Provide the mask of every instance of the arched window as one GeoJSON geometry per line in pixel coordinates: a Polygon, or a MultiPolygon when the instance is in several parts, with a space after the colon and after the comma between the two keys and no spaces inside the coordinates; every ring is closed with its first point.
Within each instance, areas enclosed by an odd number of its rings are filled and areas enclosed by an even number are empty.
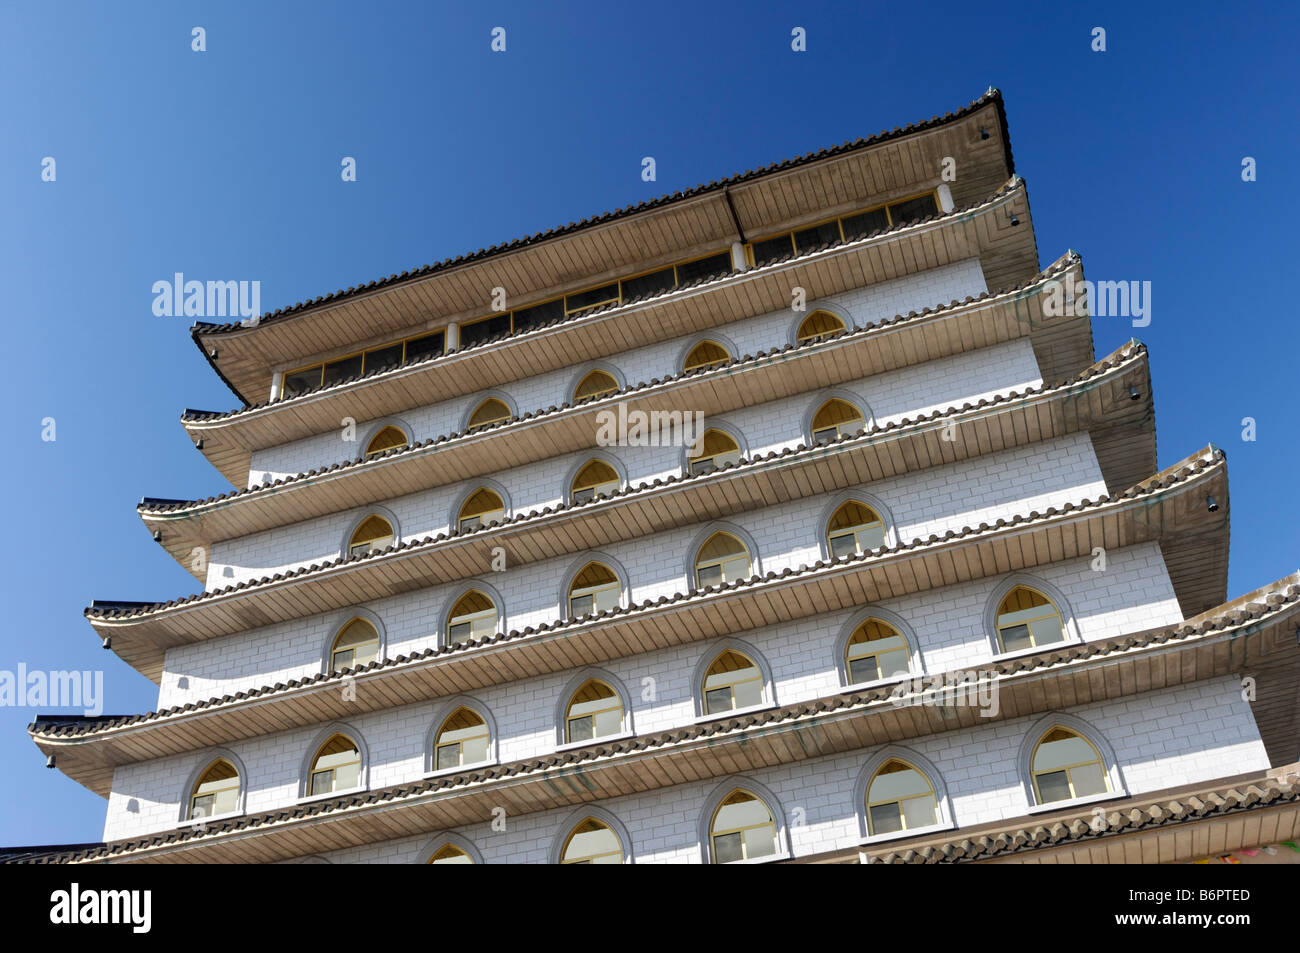
{"type": "Polygon", "coordinates": [[[706,587],[748,578],[752,573],[750,553],[740,540],[726,532],[716,532],[699,549],[695,563],[696,588],[702,589],[706,587]]]}
{"type": "Polygon", "coordinates": [[[453,607],[448,618],[448,644],[455,644],[473,639],[491,636],[496,632],[498,617],[497,607],[489,596],[478,590],[471,590],[463,595],[453,607]]]}
{"type": "Polygon", "coordinates": [[[578,618],[601,611],[619,607],[621,599],[621,584],[616,574],[604,564],[597,562],[590,562],[575,577],[570,586],[568,597],[568,613],[570,618],[578,618]]]}
{"type": "Polygon", "coordinates": [[[364,457],[368,459],[393,449],[406,446],[409,442],[407,435],[399,428],[392,426],[385,426],[371,439],[366,448],[364,457]]]}
{"type": "Polygon", "coordinates": [[[729,649],[722,652],[707,669],[702,687],[702,711],[708,715],[758,706],[764,702],[764,674],[753,661],[741,653],[729,649]]]}
{"type": "Polygon", "coordinates": [[[724,364],[730,361],[732,357],[726,347],[712,340],[704,340],[695,345],[688,353],[684,361],[684,371],[724,364]]]}
{"type": "Polygon", "coordinates": [[[489,760],[490,738],[488,726],[479,714],[467,707],[460,707],[444,720],[436,736],[434,764],[437,771],[484,763],[489,760]]]}
{"type": "Polygon", "coordinates": [[[623,864],[623,849],[618,837],[606,824],[593,818],[588,818],[575,827],[565,842],[561,854],[561,864],[623,864]]]}
{"type": "Polygon", "coordinates": [[[932,784],[924,773],[902,760],[892,759],[880,767],[869,784],[866,799],[866,812],[869,835],[878,835],[933,826],[938,822],[938,801],[932,784]]]}
{"type": "Polygon", "coordinates": [[[388,521],[378,515],[371,515],[362,522],[353,533],[348,543],[348,556],[352,557],[386,549],[394,543],[394,536],[392,528],[388,521]]]}
{"type": "Polygon", "coordinates": [[[508,406],[502,401],[496,398],[488,398],[479,405],[470,417],[468,423],[468,428],[472,430],[481,427],[487,426],[509,420],[512,415],[508,406]]]}
{"type": "Polygon", "coordinates": [[[473,860],[467,852],[452,844],[446,844],[432,855],[427,864],[472,864],[473,860]]]}
{"type": "Polygon", "coordinates": [[[873,509],[852,499],[839,507],[828,522],[827,535],[830,553],[835,558],[868,552],[885,545],[886,535],[884,522],[873,509]]]}
{"type": "Polygon", "coordinates": [[[1065,636],[1061,614],[1053,602],[1037,590],[1024,586],[1016,586],[1003,599],[998,607],[996,621],[998,643],[1002,653],[1037,647],[1063,641],[1065,636]]]}
{"type": "Polygon", "coordinates": [[[825,310],[816,310],[801,322],[796,334],[797,343],[805,343],[824,339],[845,330],[847,326],[839,317],[825,310]]]}
{"type": "Polygon", "coordinates": [[[574,396],[574,402],[599,397],[614,393],[619,389],[618,383],[612,375],[605,371],[596,369],[584,376],[575,389],[574,396]]]}
{"type": "Polygon", "coordinates": [[[710,825],[711,858],[713,863],[720,864],[771,856],[777,853],[777,830],[771,811],[763,800],[747,791],[738,789],[726,797],[715,812],[710,825]]]}
{"type": "Polygon", "coordinates": [[[379,646],[379,636],[373,625],[365,619],[354,618],[340,630],[331,648],[329,671],[336,672],[355,666],[369,663],[377,657],[379,646]]]}
{"type": "Polygon", "coordinates": [[[698,454],[693,451],[688,455],[689,472],[693,475],[708,473],[728,464],[738,462],[741,457],[740,448],[731,435],[719,429],[713,428],[706,430],[700,443],[698,454]]]}
{"type": "Polygon", "coordinates": [[[470,495],[462,505],[458,514],[457,527],[458,531],[463,532],[479,528],[495,520],[503,520],[505,513],[505,508],[501,498],[497,493],[486,487],[481,487],[470,495]]]}
{"type": "Polygon", "coordinates": [[[620,479],[616,470],[608,463],[599,459],[593,459],[581,468],[573,479],[571,487],[571,498],[574,503],[582,503],[600,496],[607,496],[617,492],[620,488],[620,479]]]}
{"type": "Polygon", "coordinates": [[[236,767],[224,759],[218,759],[209,766],[199,778],[191,792],[189,810],[189,819],[210,818],[238,811],[240,780],[236,767]]]}
{"type": "Polygon", "coordinates": [[[1035,747],[1031,760],[1031,771],[1036,799],[1040,804],[1106,793],[1110,790],[1109,780],[1100,754],[1091,741],[1071,730],[1056,726],[1046,732],[1035,747]]]}
{"type": "Polygon", "coordinates": [[[878,619],[870,618],[857,627],[848,642],[845,662],[850,684],[861,684],[908,673],[910,669],[910,651],[907,642],[894,627],[878,619]]]}
{"type": "Polygon", "coordinates": [[[308,780],[308,795],[317,795],[348,790],[358,787],[360,782],[361,758],[360,750],[353,740],[342,734],[335,734],[319,748],[313,760],[308,780]]]}
{"type": "Polygon", "coordinates": [[[621,733],[623,724],[623,708],[621,698],[613,688],[598,679],[589,679],[574,693],[569,702],[565,719],[565,742],[576,743],[621,733]]]}
{"type": "Polygon", "coordinates": [[[820,444],[830,442],[838,437],[861,433],[866,425],[862,412],[856,407],[843,399],[832,398],[821,406],[812,419],[812,435],[815,443],[820,444]]]}

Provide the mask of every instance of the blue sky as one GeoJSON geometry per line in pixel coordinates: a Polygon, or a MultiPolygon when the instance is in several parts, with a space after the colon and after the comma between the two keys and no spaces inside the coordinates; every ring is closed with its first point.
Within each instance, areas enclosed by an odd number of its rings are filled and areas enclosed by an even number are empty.
{"type": "MultiPolygon", "coordinates": [[[[758,3],[272,4],[266,3],[0,3],[0,252],[11,363],[1,379],[3,443],[14,453],[0,475],[12,530],[0,574],[10,623],[0,634],[0,669],[103,669],[107,713],[140,713],[156,706],[156,687],[100,646],[80,611],[93,599],[167,599],[194,591],[194,580],[152,542],[134,512],[141,495],[197,499],[229,490],[179,427],[182,408],[230,410],[236,402],[190,341],[187,319],[153,316],[151,284],[180,270],[196,277],[260,280],[264,311],[956,108],[996,84],[1006,97],[1016,169],[1028,182],[1042,262],[1076,248],[1091,279],[1151,280],[1153,323],[1137,332],[1122,318],[1094,321],[1099,356],[1136,334],[1152,348],[1161,467],[1213,441],[1227,450],[1233,495],[1230,595],[1250,590],[1300,566],[1300,514],[1287,493],[1299,463],[1294,390],[1298,332],[1293,309],[1297,73],[1293,64],[1296,17],[1274,4],[1254,12],[1216,5],[1052,4],[1027,13],[1019,5],[758,3]],[[340,181],[341,157],[357,158],[358,182],[340,181]],[[640,181],[641,157],[656,157],[658,181],[640,181]],[[1242,183],[1242,157],[1256,157],[1259,181],[1242,183]],[[490,52],[490,30],[506,27],[507,52],[490,52]],[[1107,29],[1107,52],[1090,50],[1092,27],[1107,29]],[[790,51],[793,27],[807,29],[807,52],[790,51]],[[192,27],[206,28],[207,52],[190,50],[192,27]],[[43,157],[56,158],[57,181],[41,182],[43,157]],[[1257,441],[1241,440],[1245,416],[1257,419],[1257,441]],[[45,417],[56,420],[56,441],[40,439],[45,417]]],[[[0,845],[94,841],[102,836],[104,801],[45,765],[24,731],[35,710],[0,707],[0,845]]]]}

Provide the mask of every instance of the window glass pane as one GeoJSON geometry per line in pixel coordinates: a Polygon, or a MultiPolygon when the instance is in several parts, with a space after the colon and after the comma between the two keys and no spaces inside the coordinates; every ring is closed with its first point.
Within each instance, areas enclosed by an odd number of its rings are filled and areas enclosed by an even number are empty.
{"type": "Polygon", "coordinates": [[[547,323],[564,317],[564,303],[562,298],[514,311],[514,324],[517,331],[521,331],[540,326],[547,323]]]}
{"type": "Polygon", "coordinates": [[[1103,793],[1108,789],[1100,763],[1093,763],[1074,767],[1070,769],[1070,775],[1073,782],[1075,796],[1080,797],[1103,793]]]}
{"type": "Polygon", "coordinates": [[[590,740],[595,737],[593,717],[588,716],[569,720],[569,741],[576,742],[590,740]]]}
{"type": "Polygon", "coordinates": [[[216,796],[210,794],[196,797],[192,800],[191,818],[212,817],[216,812],[214,807],[216,796]]]}
{"type": "Polygon", "coordinates": [[[842,225],[844,233],[846,239],[858,238],[889,227],[888,219],[884,207],[848,216],[842,219],[842,225]]]}
{"type": "Polygon", "coordinates": [[[366,373],[371,373],[384,368],[398,365],[402,362],[403,348],[401,343],[369,351],[365,353],[364,368],[366,373]]]}
{"type": "Polygon", "coordinates": [[[622,730],[622,716],[621,707],[597,713],[595,717],[595,733],[597,737],[605,737],[616,734],[622,730]]]}
{"type": "Polygon", "coordinates": [[[717,836],[713,840],[715,863],[729,863],[743,859],[742,848],[742,838],[740,833],[717,836]]]}
{"type": "Polygon", "coordinates": [[[895,225],[924,218],[937,213],[937,207],[934,196],[930,194],[890,205],[888,210],[895,225]]]}
{"type": "Polygon", "coordinates": [[[905,650],[883,652],[876,656],[882,673],[881,677],[889,677],[908,673],[910,669],[909,653],[905,650]]]}
{"type": "Polygon", "coordinates": [[[1028,627],[1023,624],[1002,629],[1001,634],[1004,651],[1009,652],[1032,647],[1028,627]]]}
{"type": "Polygon", "coordinates": [[[1061,621],[1058,616],[1054,615],[1048,618],[1033,621],[1030,625],[1035,645],[1044,645],[1062,641],[1064,637],[1061,621]]]}
{"type": "Polygon", "coordinates": [[[888,803],[870,807],[870,823],[871,833],[875,835],[895,832],[903,829],[900,809],[898,803],[888,803]]]}
{"type": "Polygon", "coordinates": [[[331,792],[332,788],[334,772],[331,770],[317,772],[311,776],[311,794],[319,794],[331,792]]]}
{"type": "Polygon", "coordinates": [[[460,326],[459,347],[464,348],[510,332],[510,314],[502,314],[497,316],[460,326]]]}
{"type": "Polygon", "coordinates": [[[1040,743],[1035,753],[1033,768],[1036,772],[1096,761],[1099,757],[1089,743],[1078,736],[1071,734],[1067,735],[1062,732],[1059,738],[1040,743]]]}
{"type": "Polygon", "coordinates": [[[361,354],[325,364],[323,382],[327,385],[341,380],[359,375],[362,370],[363,359],[361,354]]]}
{"type": "Polygon", "coordinates": [[[840,239],[839,227],[837,222],[832,222],[796,231],[794,236],[797,249],[802,253],[821,246],[838,243],[840,239]]]}
{"type": "Polygon", "coordinates": [[[704,588],[711,585],[716,585],[723,581],[723,574],[722,567],[718,565],[712,565],[699,568],[697,572],[698,588],[704,588]]]}
{"type": "Polygon", "coordinates": [[[740,683],[733,686],[735,701],[738,708],[751,707],[762,703],[762,681],[757,679],[740,683]]]}
{"type": "Polygon", "coordinates": [[[732,706],[730,688],[721,688],[707,691],[705,696],[706,702],[706,713],[711,714],[731,710],[732,706]]]}
{"type": "Polygon", "coordinates": [[[850,532],[831,537],[830,541],[832,554],[836,557],[841,557],[854,554],[858,552],[857,541],[854,534],[850,532]]]}
{"type": "Polygon", "coordinates": [[[760,265],[792,254],[793,248],[790,235],[787,234],[752,244],[752,251],[755,265],[760,265]]]}
{"type": "Polygon", "coordinates": [[[449,628],[449,638],[454,642],[460,641],[469,637],[470,633],[470,624],[468,622],[452,624],[449,628]]]}
{"type": "Polygon", "coordinates": [[[819,444],[829,443],[837,438],[839,434],[837,427],[830,427],[828,428],[820,429],[813,432],[814,441],[819,444]]]}
{"type": "Polygon", "coordinates": [[[436,752],[437,769],[441,770],[458,766],[460,763],[460,748],[459,744],[439,746],[436,752]]]}
{"type": "Polygon", "coordinates": [[[911,798],[901,803],[907,829],[915,829],[930,826],[937,823],[936,803],[932,794],[927,796],[911,798]]]}
{"type": "Polygon", "coordinates": [[[582,311],[618,301],[618,284],[614,283],[605,286],[575,293],[566,296],[566,308],[570,313],[582,311]]]}
{"type": "Polygon", "coordinates": [[[340,670],[351,666],[354,658],[354,651],[350,649],[335,651],[333,658],[333,669],[340,670]]]}
{"type": "Polygon", "coordinates": [[[676,266],[678,284],[685,284],[702,279],[731,273],[732,269],[731,256],[728,251],[712,256],[676,266]]]}
{"type": "Polygon", "coordinates": [[[881,677],[875,657],[871,656],[864,658],[851,660],[849,664],[849,671],[851,683],[858,684],[873,681],[881,677]]]}
{"type": "Polygon", "coordinates": [[[286,375],[284,379],[282,396],[291,397],[321,385],[321,366],[309,369],[286,375]]]}
{"type": "Polygon", "coordinates": [[[747,858],[753,858],[770,856],[776,853],[775,839],[773,829],[766,825],[761,827],[744,831],[744,838],[747,858]]]}
{"type": "Polygon", "coordinates": [[[602,611],[618,607],[620,603],[620,592],[619,588],[615,587],[602,590],[595,594],[595,608],[602,611]]]}
{"type": "Polygon", "coordinates": [[[433,355],[441,355],[444,351],[444,342],[445,334],[442,330],[432,334],[409,340],[405,343],[405,362],[411,362],[418,361],[433,355]]]}
{"type": "Polygon", "coordinates": [[[570,613],[574,618],[583,616],[592,612],[595,604],[595,600],[593,596],[589,594],[585,595],[572,597],[570,601],[570,613]]]}
{"type": "Polygon", "coordinates": [[[475,764],[488,760],[489,737],[483,733],[478,736],[463,741],[461,747],[463,763],[468,764],[475,764]]]}
{"type": "Polygon", "coordinates": [[[670,267],[649,274],[628,279],[622,282],[622,293],[625,301],[634,298],[652,295],[675,287],[674,269],[670,267]]]}
{"type": "Polygon", "coordinates": [[[892,762],[888,767],[896,770],[883,770],[875,776],[870,785],[868,796],[868,801],[892,801],[924,794],[930,794],[930,786],[927,779],[919,772],[911,768],[904,768],[897,770],[901,762],[892,762]]]}
{"type": "Polygon", "coordinates": [[[214,798],[213,810],[215,814],[224,814],[233,812],[237,809],[238,803],[238,787],[232,787],[217,793],[214,798]]]}
{"type": "Polygon", "coordinates": [[[702,460],[692,461],[690,465],[690,470],[693,475],[700,475],[712,472],[717,469],[717,465],[712,457],[702,460]]]}
{"type": "Polygon", "coordinates": [[[356,787],[359,782],[360,766],[358,762],[342,765],[335,769],[335,790],[344,790],[356,787]]]}
{"type": "Polygon", "coordinates": [[[1043,802],[1063,800],[1070,798],[1068,779],[1065,771],[1057,771],[1037,776],[1039,792],[1043,802]]]}

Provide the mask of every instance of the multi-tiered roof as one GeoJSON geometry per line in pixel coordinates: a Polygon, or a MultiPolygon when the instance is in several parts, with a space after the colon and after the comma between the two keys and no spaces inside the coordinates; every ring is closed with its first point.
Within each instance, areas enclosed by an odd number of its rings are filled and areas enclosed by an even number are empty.
{"type": "MultiPolygon", "coordinates": [[[[39,717],[29,732],[67,775],[107,797],[117,767],[612,659],[634,647],[659,648],[868,603],[1140,543],[1159,543],[1183,617],[1179,625],[1025,654],[990,666],[1004,719],[1248,671],[1261,678],[1255,713],[1274,765],[1295,761],[1296,704],[1284,678],[1299,665],[1300,575],[1286,578],[1226,605],[1229,507],[1225,455],[1213,445],[1158,473],[1147,348],[1135,340],[1096,362],[1088,316],[1046,306],[1053,283],[1083,280],[1081,258],[1069,250],[1041,271],[1025,183],[1015,176],[1001,95],[993,90],[960,111],[279,310],[247,324],[196,325],[193,340],[244,405],[227,413],[186,411],[181,420],[203,454],[239,489],[208,500],[143,500],[139,515],[165,550],[207,584],[195,550],[389,499],[592,447],[598,413],[620,403],[631,409],[700,408],[710,416],[1018,339],[1031,344],[1045,384],[881,425],[832,442],[756,456],[714,471],[629,486],[604,498],[519,513],[492,525],[402,542],[366,556],[322,561],[166,602],[96,602],[85,611],[96,633],[126,662],[159,683],[167,650],[475,575],[492,547],[507,545],[516,566],[1073,434],[1089,434],[1108,494],[802,567],[370,663],[352,671],[302,677],[136,716],[39,717]],[[975,258],[993,291],[809,342],[783,342],[725,363],[646,381],[623,381],[615,393],[559,406],[514,409],[510,419],[304,472],[263,477],[252,466],[259,452],[336,429],[341,417],[374,420],[788,307],[794,285],[819,298],[975,258]],[[760,260],[731,258],[735,247],[907,198],[932,184],[947,157],[961,173],[940,187],[937,212],[760,260]],[[412,353],[409,342],[439,340],[443,349],[374,368],[335,361],[341,355],[412,353]],[[522,289],[507,322],[486,310],[494,288],[522,289]],[[620,288],[596,307],[567,308],[576,292],[620,288]],[[670,275],[644,294],[626,293],[646,273],[670,275]],[[342,700],[341,679],[358,683],[354,699],[342,700]]],[[[892,705],[889,687],[836,694],[747,715],[575,748],[539,757],[56,855],[52,858],[251,861],[287,858],[474,823],[503,806],[510,814],[595,800],[974,725],[976,713],[892,705]]],[[[877,858],[903,862],[998,858],[1045,848],[1089,851],[1098,837],[1126,838],[1162,859],[1186,859],[1167,831],[1202,820],[1248,841],[1241,818],[1266,816],[1278,832],[1300,824],[1300,787],[1275,773],[1197,787],[1214,807],[1188,813],[1151,794],[1133,799],[1131,822],[1081,830],[1076,815],[1048,816],[1028,833],[1013,820],[970,837],[936,836],[877,858]]],[[[858,859],[854,849],[821,860],[858,859]]]]}

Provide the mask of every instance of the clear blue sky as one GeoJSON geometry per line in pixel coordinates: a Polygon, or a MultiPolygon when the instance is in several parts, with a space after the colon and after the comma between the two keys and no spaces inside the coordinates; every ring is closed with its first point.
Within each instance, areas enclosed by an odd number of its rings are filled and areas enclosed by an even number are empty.
{"type": "MultiPolygon", "coordinates": [[[[187,319],[153,316],[151,284],[180,270],[195,277],[261,280],[264,311],[963,106],[993,84],[1005,92],[1017,170],[1028,182],[1042,261],[1078,249],[1090,278],[1152,281],[1153,324],[1139,332],[1114,317],[1094,322],[1099,355],[1136,334],[1152,348],[1161,467],[1212,441],[1227,449],[1233,494],[1230,594],[1244,592],[1300,567],[1295,357],[1300,338],[1294,313],[1297,125],[1296,18],[1277,5],[1170,4],[1155,12],[1137,4],[996,4],[650,3],[158,3],[4,3],[0,9],[0,249],[9,371],[1,377],[9,540],[1,557],[7,625],[0,636],[0,669],[104,669],[107,713],[152,710],[157,688],[101,648],[80,610],[92,599],[166,599],[194,591],[195,581],[150,540],[133,509],[142,495],[199,498],[230,489],[190,445],[177,419],[183,407],[229,410],[236,402],[189,340],[187,319]],[[340,182],[340,157],[358,159],[358,182],[340,182]],[[507,53],[488,50],[492,27],[507,28],[507,53]],[[1242,156],[1258,159],[1258,182],[1241,182],[1242,156]],[[640,159],[657,158],[658,182],[641,182],[640,159]],[[807,28],[808,52],[790,51],[792,27],[807,28]],[[207,53],[191,52],[191,27],[207,29],[207,53]],[[1090,51],[1092,27],[1106,27],[1108,52],[1090,51]],[[57,182],[41,182],[41,159],[56,158],[57,182]],[[1241,441],[1244,416],[1257,418],[1258,441],[1241,441]],[[57,441],[41,442],[41,420],[56,418],[57,441]]],[[[105,802],[45,766],[24,731],[33,709],[0,708],[0,845],[93,841],[101,837],[105,802]]]]}

